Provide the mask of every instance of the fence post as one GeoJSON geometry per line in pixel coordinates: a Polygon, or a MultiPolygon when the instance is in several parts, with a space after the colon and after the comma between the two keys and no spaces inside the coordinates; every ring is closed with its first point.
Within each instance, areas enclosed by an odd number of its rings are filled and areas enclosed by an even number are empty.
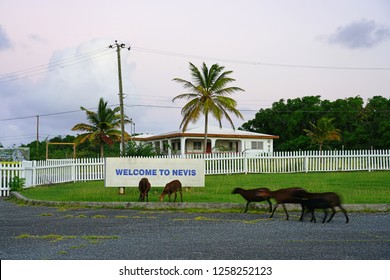
{"type": "Polygon", "coordinates": [[[246,153],[241,153],[242,157],[243,155],[243,159],[244,167],[243,165],[244,171],[243,169],[245,175],[246,174],[248,173],[248,159],[249,161],[248,157],[248,154],[246,153]]]}
{"type": "Polygon", "coordinates": [[[304,157],[304,169],[305,173],[308,173],[308,158],[307,153],[304,157]]]}
{"type": "Polygon", "coordinates": [[[76,165],[78,161],[75,157],[74,159],[72,159],[71,175],[71,180],[74,182],[76,182],[76,165]]]}
{"type": "Polygon", "coordinates": [[[21,177],[25,179],[25,188],[29,188],[29,187],[33,186],[33,165],[32,161],[27,161],[23,160],[21,166],[21,177]]]}

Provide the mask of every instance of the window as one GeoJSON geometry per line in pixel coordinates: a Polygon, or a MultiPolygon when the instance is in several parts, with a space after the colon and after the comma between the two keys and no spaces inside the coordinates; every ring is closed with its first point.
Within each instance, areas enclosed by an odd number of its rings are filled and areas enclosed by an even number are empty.
{"type": "Polygon", "coordinates": [[[263,150],[263,142],[261,141],[252,141],[251,144],[251,149],[259,150],[263,150]]]}
{"type": "Polygon", "coordinates": [[[172,143],[172,150],[175,150],[173,151],[177,150],[181,150],[181,143],[179,142],[174,143],[176,142],[172,143]]]}
{"type": "Polygon", "coordinates": [[[200,141],[194,141],[193,144],[193,150],[202,150],[202,142],[200,141]]]}

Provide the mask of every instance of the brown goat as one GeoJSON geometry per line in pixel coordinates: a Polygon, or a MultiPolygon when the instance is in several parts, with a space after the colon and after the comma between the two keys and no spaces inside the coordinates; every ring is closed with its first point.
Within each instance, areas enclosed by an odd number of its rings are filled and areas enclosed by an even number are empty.
{"type": "Polygon", "coordinates": [[[178,180],[174,180],[166,184],[162,193],[159,198],[160,198],[160,201],[163,201],[166,194],[169,198],[169,203],[171,200],[171,194],[174,193],[174,201],[176,201],[177,196],[177,192],[180,192],[181,202],[183,202],[182,197],[182,185],[180,181],[178,180]]]}
{"type": "Polygon", "coordinates": [[[278,206],[281,204],[286,214],[286,220],[290,219],[289,218],[289,215],[285,206],[286,203],[301,204],[302,210],[301,215],[301,219],[302,217],[304,212],[304,208],[302,202],[304,195],[304,194],[308,192],[302,188],[290,188],[280,189],[275,191],[271,191],[266,188],[264,188],[258,192],[260,196],[273,198],[276,202],[276,203],[272,212],[270,216],[270,218],[272,218],[278,206]]]}
{"type": "Polygon", "coordinates": [[[140,201],[144,202],[146,197],[148,203],[148,193],[151,188],[151,185],[147,178],[142,178],[139,182],[139,186],[138,186],[140,193],[140,195],[138,201],[140,201]]]}
{"type": "Polygon", "coordinates": [[[272,210],[272,204],[270,200],[270,197],[260,195],[259,192],[260,190],[261,192],[262,188],[251,189],[247,189],[247,190],[237,187],[232,192],[232,194],[240,194],[247,202],[246,207],[244,211],[244,213],[247,212],[249,204],[252,202],[258,202],[267,201],[269,205],[269,211],[271,214],[272,210]]]}
{"type": "MultiPolygon", "coordinates": [[[[303,199],[303,206],[307,208],[311,214],[311,218],[310,222],[316,222],[314,211],[316,209],[324,209],[324,217],[322,223],[325,223],[328,214],[327,209],[331,209],[332,213],[327,222],[330,222],[334,216],[336,212],[335,207],[339,207],[344,214],[346,219],[347,224],[349,220],[346,210],[341,206],[341,198],[337,193],[333,192],[327,192],[323,193],[311,193],[305,194],[306,198],[303,199]]],[[[302,214],[301,220],[303,220],[303,216],[302,214]]]]}

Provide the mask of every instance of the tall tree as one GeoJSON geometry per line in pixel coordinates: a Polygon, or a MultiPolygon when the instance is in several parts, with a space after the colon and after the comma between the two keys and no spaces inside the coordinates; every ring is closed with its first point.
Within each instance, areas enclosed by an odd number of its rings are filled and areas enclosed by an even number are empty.
{"type": "MultiPolygon", "coordinates": [[[[110,147],[113,147],[114,143],[121,141],[121,131],[117,129],[120,127],[121,120],[120,111],[120,107],[116,107],[113,109],[109,108],[103,98],[100,98],[97,112],[90,111],[85,108],[81,106],[81,110],[85,111],[89,123],[80,123],[75,125],[72,129],[74,131],[81,131],[86,133],[78,135],[75,140],[76,144],[81,144],[87,141],[100,147],[100,156],[104,158],[104,146],[107,145],[110,147]]],[[[130,122],[127,116],[125,116],[125,123],[130,123],[130,122]]],[[[130,138],[129,134],[125,132],[126,140],[130,138]]]]}
{"type": "Polygon", "coordinates": [[[272,108],[268,108],[262,109],[256,114],[254,119],[243,124],[241,128],[244,130],[262,133],[277,135],[281,138],[274,143],[274,148],[277,150],[295,150],[304,149],[310,146],[310,140],[304,135],[302,135],[302,130],[308,127],[309,122],[314,122],[322,116],[322,102],[320,96],[305,96],[305,97],[286,100],[282,99],[272,104],[272,108]]]}
{"type": "Polygon", "coordinates": [[[341,131],[338,129],[334,128],[333,122],[334,118],[329,118],[323,117],[317,121],[317,124],[312,124],[314,123],[310,122],[311,129],[304,129],[305,133],[306,131],[307,136],[309,136],[313,143],[315,143],[319,145],[319,150],[321,151],[324,143],[327,141],[335,141],[333,140],[340,141],[341,139],[341,131]]]}
{"type": "Polygon", "coordinates": [[[364,148],[375,148],[386,149],[390,147],[390,121],[389,123],[390,115],[390,100],[380,96],[375,96],[369,99],[364,111],[363,115],[364,131],[367,136],[367,142],[365,142],[370,146],[364,148]]]}
{"type": "Polygon", "coordinates": [[[219,126],[222,127],[222,119],[226,118],[234,130],[235,126],[229,114],[232,113],[237,117],[243,119],[242,115],[236,107],[238,103],[227,95],[244,90],[238,87],[228,87],[226,86],[236,80],[228,76],[234,72],[232,71],[224,71],[224,67],[214,63],[209,69],[204,62],[200,71],[195,65],[190,62],[189,66],[193,82],[188,81],[180,78],[175,78],[172,80],[183,85],[184,88],[190,91],[187,93],[181,94],[172,99],[173,102],[181,99],[189,100],[188,104],[185,104],[181,111],[183,118],[180,127],[184,131],[186,130],[188,125],[190,122],[195,123],[199,119],[201,115],[204,115],[204,130],[204,144],[203,149],[206,154],[209,114],[219,122],[219,126]]]}

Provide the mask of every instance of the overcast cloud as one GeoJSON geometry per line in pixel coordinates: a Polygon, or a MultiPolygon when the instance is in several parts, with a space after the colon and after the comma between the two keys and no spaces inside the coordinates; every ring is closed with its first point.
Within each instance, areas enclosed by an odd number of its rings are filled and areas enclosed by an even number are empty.
{"type": "Polygon", "coordinates": [[[5,31],[1,25],[0,26],[0,52],[3,48],[4,49],[11,47],[11,43],[5,31]]]}
{"type": "MultiPolygon", "coordinates": [[[[1,0],[0,8],[0,143],[7,147],[35,141],[37,134],[37,120],[39,115],[39,141],[59,135],[75,134],[71,129],[76,123],[87,122],[80,106],[95,110],[101,96],[112,106],[119,106],[118,87],[117,55],[115,50],[107,47],[116,40],[131,47],[130,52],[122,48],[121,57],[125,112],[134,122],[137,133],[161,133],[178,130],[181,122],[180,110],[184,103],[171,103],[174,96],[185,92],[181,85],[173,82],[173,78],[191,79],[188,67],[189,61],[200,67],[204,61],[209,66],[215,63],[225,66],[225,70],[233,71],[234,85],[246,90],[231,96],[238,102],[238,108],[244,116],[244,120],[233,119],[236,127],[253,118],[261,108],[267,108],[279,100],[314,95],[330,100],[359,96],[366,100],[376,95],[390,96],[390,44],[389,35],[390,17],[388,1],[380,0],[278,1],[258,0],[201,0],[195,1],[169,0],[163,1],[109,0],[28,1],[1,0]],[[318,40],[319,34],[328,34],[326,40],[318,40]]],[[[203,125],[202,119],[195,126],[203,125]]]]}
{"type": "Polygon", "coordinates": [[[390,39],[390,27],[383,25],[372,20],[362,19],[337,28],[336,32],[329,37],[329,43],[339,44],[351,49],[364,48],[370,48],[374,47],[383,42],[390,39]]]}

